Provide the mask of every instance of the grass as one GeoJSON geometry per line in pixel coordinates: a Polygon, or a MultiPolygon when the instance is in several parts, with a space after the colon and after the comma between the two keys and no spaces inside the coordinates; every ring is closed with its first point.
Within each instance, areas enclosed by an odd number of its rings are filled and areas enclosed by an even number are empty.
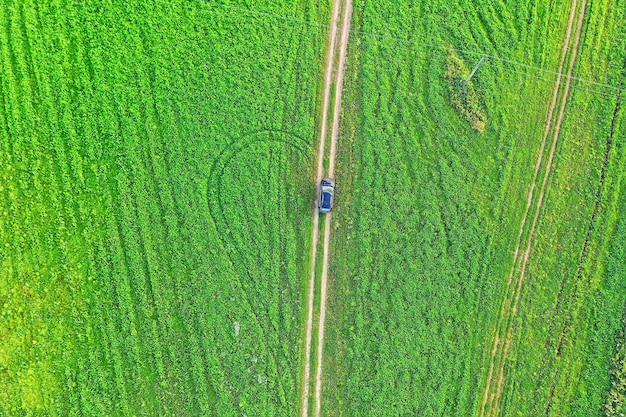
{"type": "Polygon", "coordinates": [[[237,415],[292,416],[297,408],[304,293],[308,259],[314,145],[325,31],[272,16],[326,23],[330,5],[306,1],[281,5],[257,2],[251,6],[270,15],[247,13],[242,5],[221,6],[208,2],[74,2],[6,1],[0,9],[0,172],[0,386],[0,416],[150,415],[194,416],[237,415]]]}
{"type": "MultiPolygon", "coordinates": [[[[327,416],[352,415],[478,415],[488,373],[494,327],[498,319],[543,130],[555,75],[489,57],[468,85],[476,95],[468,110],[457,103],[450,82],[450,45],[457,50],[454,68],[471,70],[484,53],[554,71],[558,66],[569,13],[569,1],[550,5],[487,2],[449,6],[444,2],[421,4],[372,2],[356,5],[349,69],[337,177],[341,190],[334,218],[340,226],[333,238],[326,366],[325,411],[327,416]],[[484,133],[472,126],[472,114],[486,114],[484,133]]],[[[607,142],[617,99],[617,92],[576,80],[536,234],[506,369],[501,415],[602,415],[610,391],[609,369],[624,305],[624,290],[607,266],[619,262],[609,247],[622,239],[615,222],[621,215],[619,179],[623,172],[621,158],[623,110],[617,111],[613,143],[603,184],[599,186],[607,142]],[[559,308],[555,308],[562,279],[579,283],[564,290],[559,308]],[[565,350],[558,354],[556,348],[563,333],[565,350]]],[[[625,52],[619,40],[626,21],[622,13],[604,3],[588,8],[575,76],[619,86],[625,52]]]]}
{"type": "MultiPolygon", "coordinates": [[[[0,416],[223,416],[288,416],[297,414],[306,307],[315,157],[329,2],[219,4],[201,1],[93,2],[6,0],[0,14],[0,416]]],[[[337,167],[337,203],[334,208],[324,369],[323,413],[328,416],[478,416],[490,366],[493,331],[503,325],[500,313],[555,79],[558,68],[571,2],[525,3],[506,2],[355,2],[337,167]],[[488,56],[465,89],[459,85],[484,54],[488,56]]],[[[556,157],[534,238],[518,314],[503,320],[514,325],[511,349],[506,358],[500,416],[612,416],[624,410],[625,194],[623,189],[625,120],[623,94],[602,84],[624,87],[626,17],[623,1],[602,0],[588,6],[574,79],[556,157]]]]}
{"type": "MultiPolygon", "coordinates": [[[[528,279],[520,309],[519,330],[513,362],[520,365],[511,366],[505,415],[525,414],[568,415],[604,415],[609,379],[610,355],[616,348],[626,298],[622,286],[616,282],[612,268],[615,250],[610,248],[623,239],[623,231],[616,225],[623,212],[621,178],[625,169],[620,139],[623,135],[623,98],[591,95],[579,90],[573,90],[568,106],[576,116],[567,118],[563,130],[563,140],[559,148],[535,242],[534,256],[530,263],[528,279]],[[518,400],[532,393],[541,400],[532,405],[518,400]]],[[[584,33],[577,71],[583,77],[593,78],[599,72],[591,57],[599,52],[586,46],[594,43],[608,54],[624,55],[623,45],[615,44],[613,49],[597,40],[607,32],[589,31],[584,33]]],[[[605,74],[610,83],[623,87],[624,70],[618,61],[611,61],[605,74]]],[[[605,29],[612,33],[625,33],[624,15],[618,13],[607,18],[605,29]]],[[[595,27],[595,21],[608,10],[601,8],[587,17],[589,25],[595,27]]]]}

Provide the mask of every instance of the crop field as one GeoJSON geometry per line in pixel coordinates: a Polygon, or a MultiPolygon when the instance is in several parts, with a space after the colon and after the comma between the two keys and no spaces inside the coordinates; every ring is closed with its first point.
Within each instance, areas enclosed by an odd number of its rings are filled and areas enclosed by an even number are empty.
{"type": "Polygon", "coordinates": [[[322,1],[248,2],[245,7],[198,1],[125,1],[5,0],[0,7],[0,357],[0,416],[289,416],[296,415],[304,298],[314,191],[312,173],[326,29],[296,22],[327,22],[330,6],[322,1]],[[247,12],[254,7],[266,14],[247,12]]]}
{"type": "Polygon", "coordinates": [[[612,416],[626,410],[625,326],[626,284],[626,193],[624,188],[626,129],[626,18],[624,2],[559,0],[551,2],[402,2],[370,1],[355,3],[337,167],[338,201],[334,221],[325,351],[324,416],[612,416]],[[466,87],[461,84],[484,54],[485,60],[466,87]]]}
{"type": "Polygon", "coordinates": [[[367,0],[356,2],[282,1],[131,0],[127,1],[3,0],[0,15],[0,416],[292,416],[317,410],[317,388],[322,387],[322,416],[607,417],[626,414],[626,187],[626,0],[458,1],[367,0]],[[313,238],[316,162],[336,173],[336,206],[315,231],[331,240],[330,252],[313,238]],[[345,78],[341,68],[345,31],[336,30],[336,43],[328,42],[332,7],[351,24],[345,78]],[[341,110],[338,140],[316,150],[336,108],[341,110]],[[327,252],[331,259],[327,285],[316,278],[325,275],[327,252]],[[320,121],[322,102],[329,102],[326,125],[320,121]]]}

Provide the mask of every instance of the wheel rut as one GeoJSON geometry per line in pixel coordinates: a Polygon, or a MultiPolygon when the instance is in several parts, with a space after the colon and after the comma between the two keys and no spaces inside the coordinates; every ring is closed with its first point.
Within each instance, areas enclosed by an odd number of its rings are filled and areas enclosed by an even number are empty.
{"type": "Polygon", "coordinates": [[[533,240],[544,199],[559,139],[572,80],[572,75],[576,59],[588,0],[573,0],[566,34],[563,45],[562,55],[552,98],[546,113],[546,122],[541,145],[534,168],[534,177],[528,194],[525,212],[521,222],[516,247],[513,254],[513,264],[508,279],[500,316],[494,328],[490,361],[490,368],[482,398],[480,412],[480,417],[497,417],[500,410],[500,403],[505,383],[505,368],[509,353],[514,330],[514,320],[518,311],[522,288],[532,247],[533,240]],[[546,160],[544,153],[551,133],[552,139],[546,160]],[[561,74],[567,63],[568,68],[566,77],[561,74]],[[532,224],[526,224],[532,209],[532,224]],[[540,185],[539,192],[535,195],[538,183],[540,185]],[[558,107],[558,115],[554,114],[558,107]],[[543,176],[539,183],[541,172],[543,176]]]}
{"type": "MultiPolygon", "coordinates": [[[[313,332],[317,330],[317,340],[315,382],[315,389],[313,395],[315,417],[319,417],[321,413],[323,354],[328,271],[330,246],[330,237],[332,213],[325,214],[323,249],[322,254],[322,270],[318,277],[316,271],[317,249],[319,237],[320,216],[316,206],[312,216],[312,231],[311,270],[307,295],[307,320],[303,372],[300,403],[301,402],[300,417],[309,417],[309,404],[311,393],[311,364],[313,332]],[[319,311],[315,312],[315,293],[316,283],[319,278],[319,311]],[[315,313],[320,319],[314,329],[314,317],[315,313]]],[[[329,129],[328,113],[330,109],[331,91],[333,85],[334,101],[330,130],[330,141],[328,153],[328,177],[334,177],[334,171],[338,137],[343,79],[350,28],[352,9],[352,0],[334,0],[329,31],[328,53],[326,58],[319,143],[317,167],[316,184],[320,182],[324,175],[324,158],[326,154],[326,141],[329,129]],[[341,19],[341,28],[337,27],[341,19]],[[339,31],[341,36],[337,37],[339,31]]]]}

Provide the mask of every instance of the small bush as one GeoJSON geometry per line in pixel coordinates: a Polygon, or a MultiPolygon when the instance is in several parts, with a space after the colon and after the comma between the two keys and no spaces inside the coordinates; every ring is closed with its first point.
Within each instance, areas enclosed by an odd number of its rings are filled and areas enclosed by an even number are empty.
{"type": "Polygon", "coordinates": [[[464,86],[462,82],[470,76],[470,71],[462,60],[453,49],[449,49],[446,63],[446,77],[449,83],[451,101],[454,107],[470,124],[473,129],[480,133],[484,133],[487,117],[474,86],[471,81],[464,86]]]}

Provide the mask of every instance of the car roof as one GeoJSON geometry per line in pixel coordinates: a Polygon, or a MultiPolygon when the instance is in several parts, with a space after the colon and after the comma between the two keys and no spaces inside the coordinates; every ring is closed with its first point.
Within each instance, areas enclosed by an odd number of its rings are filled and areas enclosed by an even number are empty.
{"type": "Polygon", "coordinates": [[[322,206],[325,207],[329,207],[331,202],[332,196],[330,192],[323,192],[322,195],[322,206]]]}

